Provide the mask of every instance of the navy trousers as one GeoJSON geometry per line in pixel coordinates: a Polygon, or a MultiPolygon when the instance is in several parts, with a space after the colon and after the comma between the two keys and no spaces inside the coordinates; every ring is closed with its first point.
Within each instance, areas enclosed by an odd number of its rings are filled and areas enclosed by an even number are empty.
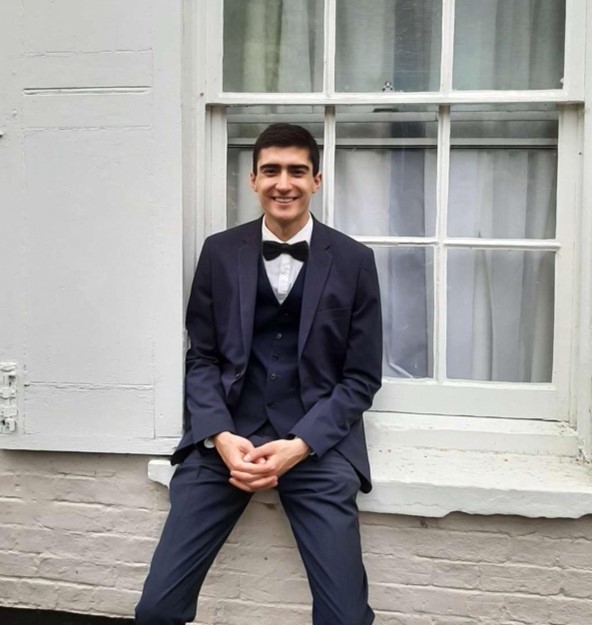
{"type": "MultiPolygon", "coordinates": [[[[313,625],[369,625],[375,619],[368,602],[367,580],[362,561],[356,495],[361,483],[354,469],[337,451],[331,450],[321,458],[309,457],[280,478],[277,488],[304,563],[313,597],[313,625]]],[[[202,456],[193,451],[177,468],[170,484],[171,509],[153,559],[140,601],[136,608],[136,624],[141,625],[183,625],[195,619],[198,594],[213,561],[252,496],[228,484],[229,472],[217,454],[202,456]]]]}

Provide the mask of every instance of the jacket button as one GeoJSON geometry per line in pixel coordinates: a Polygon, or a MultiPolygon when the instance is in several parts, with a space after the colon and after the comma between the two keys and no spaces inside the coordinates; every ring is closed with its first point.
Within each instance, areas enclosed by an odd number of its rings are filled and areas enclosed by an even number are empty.
{"type": "Polygon", "coordinates": [[[235,377],[235,380],[237,380],[241,378],[244,374],[244,371],[239,371],[241,372],[237,372],[234,377],[235,377]]]}
{"type": "Polygon", "coordinates": [[[270,379],[273,381],[275,381],[277,378],[278,377],[277,374],[273,373],[270,375],[270,379]]]}
{"type": "Polygon", "coordinates": [[[275,336],[275,340],[276,339],[278,340],[282,338],[282,333],[278,332],[275,336]]]}

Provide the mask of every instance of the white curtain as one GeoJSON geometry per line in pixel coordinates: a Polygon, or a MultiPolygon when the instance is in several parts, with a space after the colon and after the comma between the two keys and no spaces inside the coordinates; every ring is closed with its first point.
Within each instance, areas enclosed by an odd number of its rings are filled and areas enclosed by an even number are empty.
{"type": "MultiPolygon", "coordinates": [[[[447,375],[453,378],[523,382],[542,382],[551,380],[554,292],[554,255],[550,252],[510,251],[482,251],[463,249],[448,252],[447,301],[447,375]]],[[[561,0],[457,0],[454,79],[456,88],[554,88],[560,84],[562,64],[564,4],[561,0]]],[[[336,86],[338,90],[372,92],[437,90],[440,82],[441,3],[437,0],[374,0],[370,2],[339,0],[337,10],[336,86]]],[[[449,235],[453,236],[531,238],[555,236],[556,152],[550,149],[482,148],[451,151],[449,235]]],[[[320,91],[322,87],[322,3],[311,0],[226,0],[225,89],[236,91],[320,91]]],[[[336,158],[336,226],[351,234],[379,234],[433,236],[435,229],[436,151],[432,148],[400,148],[392,149],[339,149],[336,158]]],[[[376,249],[382,291],[385,326],[385,376],[430,377],[433,371],[433,249],[426,247],[376,249]]],[[[251,164],[249,151],[234,148],[229,155],[229,223],[239,223],[258,214],[257,202],[246,182],[251,164]]],[[[368,123],[347,129],[338,123],[338,136],[398,137],[421,138],[434,136],[429,123],[372,123],[373,109],[366,109],[368,123]]],[[[482,137],[511,138],[515,129],[502,123],[495,127],[482,125],[482,137]]],[[[245,129],[238,126],[233,131],[244,135],[245,129]]]]}

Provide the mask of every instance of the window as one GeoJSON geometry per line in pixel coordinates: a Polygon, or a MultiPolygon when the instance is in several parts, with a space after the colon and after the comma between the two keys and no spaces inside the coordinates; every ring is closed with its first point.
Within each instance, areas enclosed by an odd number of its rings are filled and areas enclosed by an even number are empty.
{"type": "Polygon", "coordinates": [[[583,81],[584,3],[576,1],[524,0],[324,1],[228,0],[207,5],[207,86],[205,92],[213,176],[206,191],[210,206],[228,206],[226,214],[213,209],[206,219],[211,232],[258,216],[256,200],[247,185],[251,147],[257,134],[272,121],[290,121],[307,126],[323,147],[324,189],[312,209],[319,218],[374,248],[381,283],[385,329],[383,387],[375,399],[373,411],[567,420],[570,416],[569,388],[574,307],[574,255],[583,81]]]}

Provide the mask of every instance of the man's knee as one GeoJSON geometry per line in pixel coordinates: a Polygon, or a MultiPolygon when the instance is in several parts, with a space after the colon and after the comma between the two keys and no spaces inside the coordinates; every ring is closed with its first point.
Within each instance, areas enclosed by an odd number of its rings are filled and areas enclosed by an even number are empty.
{"type": "Polygon", "coordinates": [[[187,622],[181,621],[172,614],[166,605],[161,602],[156,602],[148,598],[142,597],[135,610],[135,625],[175,625],[187,622]]]}

